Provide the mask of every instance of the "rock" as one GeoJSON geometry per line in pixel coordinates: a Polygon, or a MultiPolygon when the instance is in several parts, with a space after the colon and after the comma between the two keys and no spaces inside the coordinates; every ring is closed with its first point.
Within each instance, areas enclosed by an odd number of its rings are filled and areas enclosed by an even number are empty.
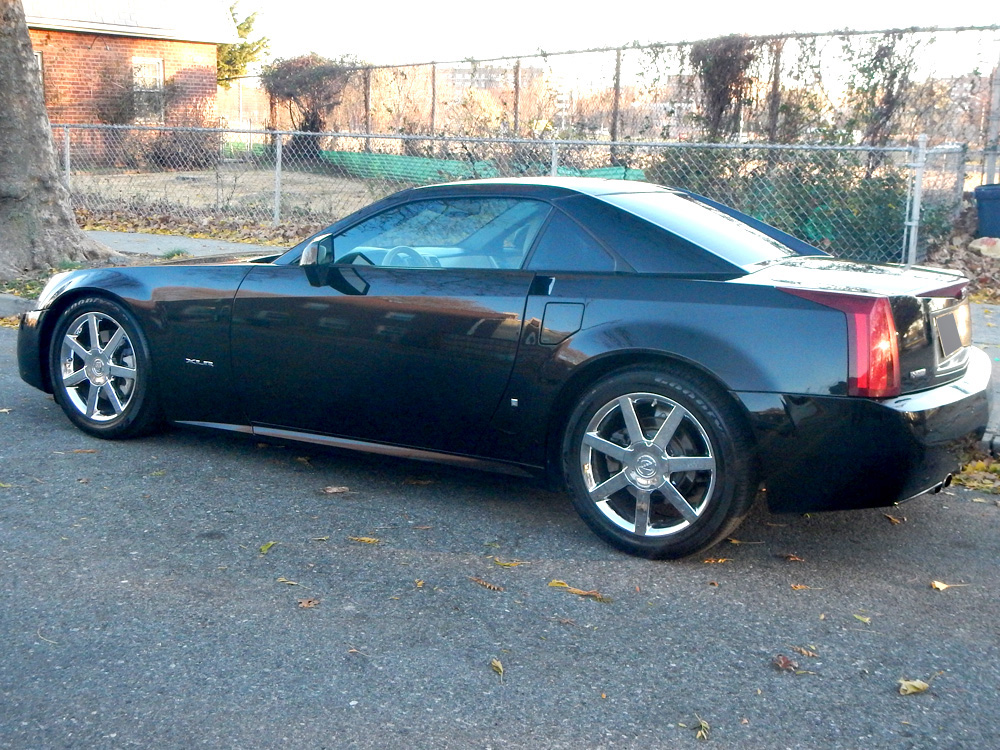
{"type": "Polygon", "coordinates": [[[1000,239],[991,237],[983,237],[970,242],[969,249],[991,258],[1000,258],[1000,239]]]}

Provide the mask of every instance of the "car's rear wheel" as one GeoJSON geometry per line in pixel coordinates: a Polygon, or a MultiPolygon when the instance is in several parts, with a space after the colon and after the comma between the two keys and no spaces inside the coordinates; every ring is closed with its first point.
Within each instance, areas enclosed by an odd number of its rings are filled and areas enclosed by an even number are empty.
{"type": "Polygon", "coordinates": [[[578,512],[597,535],[628,553],[650,558],[677,558],[696,553],[717,543],[737,526],[751,507],[756,488],[751,458],[751,439],[735,406],[713,382],[696,373],[681,370],[644,368],[619,371],[593,385],[579,400],[569,420],[563,446],[564,471],[578,512]]]}
{"type": "Polygon", "coordinates": [[[61,314],[54,328],[50,354],[51,377],[55,399],[72,422],[83,431],[101,438],[131,437],[147,432],[157,425],[159,416],[152,390],[152,369],[146,341],[132,315],[119,304],[101,297],[88,297],[76,301],[61,314]]]}

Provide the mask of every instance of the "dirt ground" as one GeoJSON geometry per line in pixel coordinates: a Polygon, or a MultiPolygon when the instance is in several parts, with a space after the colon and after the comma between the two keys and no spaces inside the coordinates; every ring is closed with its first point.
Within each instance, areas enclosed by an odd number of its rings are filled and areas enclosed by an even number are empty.
{"type": "MultiPolygon", "coordinates": [[[[276,184],[275,175],[272,169],[255,169],[242,164],[222,164],[219,169],[181,172],[120,172],[112,174],[73,173],[71,183],[75,206],[92,211],[101,211],[126,207],[161,212],[169,209],[171,213],[190,216],[201,215],[208,211],[262,221],[273,221],[276,184]]],[[[397,184],[312,173],[285,170],[280,176],[281,204],[281,219],[305,216],[320,217],[326,221],[333,221],[399,189],[397,184]]]]}

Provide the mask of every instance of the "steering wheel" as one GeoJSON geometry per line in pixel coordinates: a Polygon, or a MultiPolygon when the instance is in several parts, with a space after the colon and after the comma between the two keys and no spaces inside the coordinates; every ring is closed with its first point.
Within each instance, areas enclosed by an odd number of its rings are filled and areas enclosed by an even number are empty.
{"type": "Polygon", "coordinates": [[[404,263],[399,265],[418,267],[429,267],[430,263],[425,257],[411,247],[407,246],[397,246],[388,251],[382,262],[382,266],[388,266],[395,265],[394,261],[398,258],[404,258],[404,263]]]}

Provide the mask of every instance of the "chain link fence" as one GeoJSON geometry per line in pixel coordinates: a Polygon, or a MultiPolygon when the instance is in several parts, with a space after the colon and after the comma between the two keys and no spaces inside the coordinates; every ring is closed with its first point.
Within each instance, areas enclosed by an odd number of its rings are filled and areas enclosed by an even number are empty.
{"type": "Polygon", "coordinates": [[[906,260],[911,227],[922,239],[944,229],[959,210],[971,156],[962,148],[888,148],[789,146],[441,137],[122,126],[56,125],[53,134],[75,206],[99,217],[108,215],[203,221],[221,220],[244,225],[288,224],[319,228],[401,188],[444,181],[491,177],[565,175],[648,181],[690,190],[734,207],[842,257],[876,261],[906,260]],[[922,227],[912,223],[915,198],[919,203],[922,227]]]}

